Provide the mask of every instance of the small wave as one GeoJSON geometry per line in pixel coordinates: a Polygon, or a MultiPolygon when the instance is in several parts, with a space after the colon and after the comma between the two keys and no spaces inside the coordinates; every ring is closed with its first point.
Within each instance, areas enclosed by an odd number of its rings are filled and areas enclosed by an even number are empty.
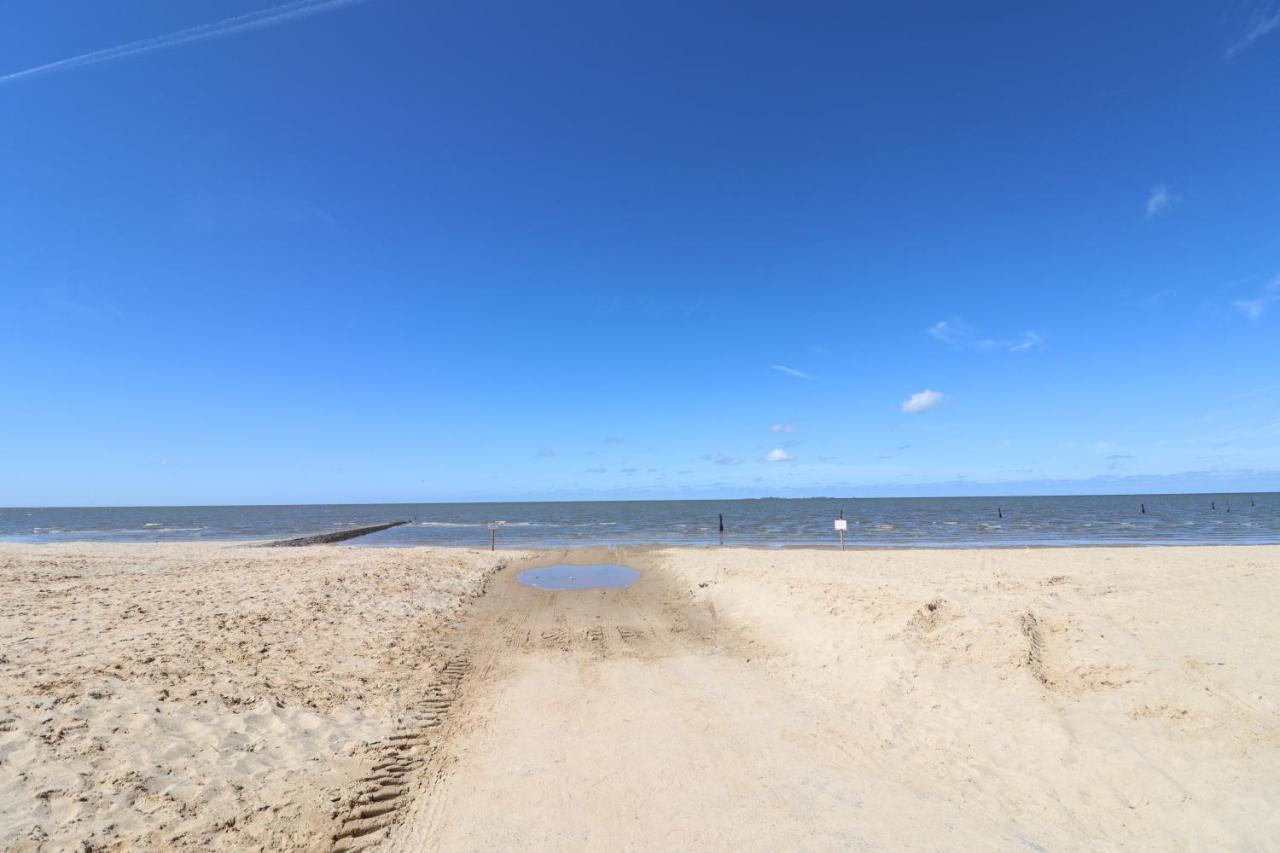
{"type": "Polygon", "coordinates": [[[443,522],[419,522],[416,526],[428,527],[451,528],[474,528],[486,526],[485,524],[477,523],[443,522]]]}
{"type": "Polygon", "coordinates": [[[146,528],[150,528],[161,527],[163,523],[145,523],[143,526],[146,528]]]}

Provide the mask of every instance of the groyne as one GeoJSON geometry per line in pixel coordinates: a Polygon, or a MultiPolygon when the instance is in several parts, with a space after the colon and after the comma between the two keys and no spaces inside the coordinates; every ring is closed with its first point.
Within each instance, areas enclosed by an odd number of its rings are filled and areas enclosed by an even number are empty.
{"type": "Polygon", "coordinates": [[[347,540],[406,524],[403,519],[391,522],[342,530],[334,532],[317,534],[275,541],[264,543],[264,547],[297,547],[322,544],[330,544],[347,540]]]}

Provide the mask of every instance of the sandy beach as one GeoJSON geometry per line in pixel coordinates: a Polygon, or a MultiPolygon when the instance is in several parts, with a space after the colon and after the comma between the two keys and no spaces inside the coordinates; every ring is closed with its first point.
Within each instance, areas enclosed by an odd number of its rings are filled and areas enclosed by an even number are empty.
{"type": "Polygon", "coordinates": [[[878,551],[659,549],[535,553],[321,546],[279,550],[226,545],[0,545],[0,849],[491,849],[1276,849],[1280,823],[1280,647],[1274,616],[1280,546],[878,551]],[[516,584],[517,570],[551,563],[607,561],[640,568],[641,580],[628,589],[546,593],[516,584]]]}

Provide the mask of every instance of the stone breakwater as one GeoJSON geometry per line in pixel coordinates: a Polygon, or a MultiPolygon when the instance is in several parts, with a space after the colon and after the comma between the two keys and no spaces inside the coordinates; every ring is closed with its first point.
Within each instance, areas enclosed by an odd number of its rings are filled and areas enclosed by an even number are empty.
{"type": "Polygon", "coordinates": [[[370,534],[405,524],[404,519],[386,523],[349,529],[340,531],[287,539],[265,543],[265,547],[299,547],[304,546],[335,543],[370,534]]]}

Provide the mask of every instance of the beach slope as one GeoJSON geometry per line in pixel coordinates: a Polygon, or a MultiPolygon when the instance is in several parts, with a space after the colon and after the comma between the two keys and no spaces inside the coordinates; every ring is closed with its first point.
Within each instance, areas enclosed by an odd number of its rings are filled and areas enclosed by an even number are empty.
{"type": "Polygon", "coordinates": [[[620,555],[644,574],[630,589],[551,593],[520,587],[504,572],[471,617],[472,672],[432,772],[423,775],[406,820],[389,832],[395,850],[777,849],[1274,849],[1280,834],[1280,643],[1275,618],[1280,547],[1232,547],[857,551],[663,550],[620,555]]]}
{"type": "Polygon", "coordinates": [[[0,849],[108,848],[481,850],[686,849],[1274,849],[1280,823],[1280,633],[1276,626],[1280,546],[870,551],[663,549],[539,553],[320,546],[281,550],[227,545],[0,545],[0,849]],[[557,562],[621,561],[642,571],[627,589],[549,592],[518,585],[517,570],[557,562]]]}

